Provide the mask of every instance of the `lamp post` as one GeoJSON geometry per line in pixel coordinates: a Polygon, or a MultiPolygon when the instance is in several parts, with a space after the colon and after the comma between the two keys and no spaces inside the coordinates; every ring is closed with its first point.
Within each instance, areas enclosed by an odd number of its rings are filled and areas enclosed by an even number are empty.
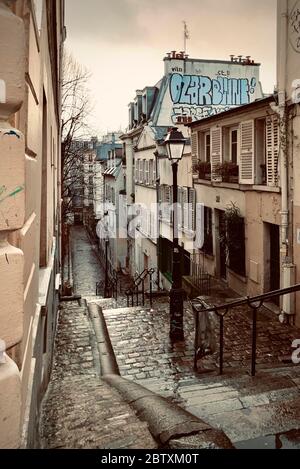
{"type": "Polygon", "coordinates": [[[182,158],[186,140],[181,132],[175,127],[169,131],[165,141],[168,157],[172,164],[173,182],[173,245],[172,268],[172,286],[170,292],[170,338],[174,341],[181,341],[184,339],[183,324],[183,297],[182,282],[181,259],[181,255],[178,240],[178,214],[177,199],[178,187],[177,183],[178,163],[182,158]]]}

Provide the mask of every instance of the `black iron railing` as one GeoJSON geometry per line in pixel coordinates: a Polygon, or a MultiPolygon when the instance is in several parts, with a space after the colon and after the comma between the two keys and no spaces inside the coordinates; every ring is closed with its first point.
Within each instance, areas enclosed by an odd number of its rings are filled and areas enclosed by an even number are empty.
{"type": "Polygon", "coordinates": [[[203,253],[193,253],[190,259],[190,274],[191,280],[193,284],[197,289],[200,295],[209,295],[211,291],[211,276],[205,271],[203,266],[201,263],[203,257],[203,253]]]}
{"type": "Polygon", "coordinates": [[[98,296],[102,296],[108,298],[113,298],[116,300],[118,299],[118,295],[119,281],[117,271],[109,269],[108,274],[107,285],[105,285],[105,280],[101,280],[101,281],[96,283],[96,295],[98,296]]]}
{"type": "Polygon", "coordinates": [[[199,343],[198,339],[199,335],[199,313],[203,313],[207,314],[211,312],[215,313],[219,319],[219,329],[220,333],[219,342],[219,373],[223,375],[224,359],[224,319],[230,309],[247,304],[252,311],[251,350],[251,375],[255,377],[256,369],[257,334],[257,321],[259,309],[263,306],[264,302],[282,296],[300,291],[300,284],[298,284],[287,288],[269,292],[258,296],[241,298],[218,306],[207,306],[204,301],[198,298],[191,301],[193,310],[195,317],[195,339],[194,362],[194,369],[197,370],[197,362],[199,358],[199,343]]]}
{"type": "Polygon", "coordinates": [[[133,286],[124,292],[127,298],[127,306],[139,306],[141,301],[141,305],[145,305],[146,290],[146,286],[149,285],[149,295],[150,305],[152,308],[153,300],[153,276],[155,272],[154,268],[146,269],[136,277],[133,281],[133,286]]]}

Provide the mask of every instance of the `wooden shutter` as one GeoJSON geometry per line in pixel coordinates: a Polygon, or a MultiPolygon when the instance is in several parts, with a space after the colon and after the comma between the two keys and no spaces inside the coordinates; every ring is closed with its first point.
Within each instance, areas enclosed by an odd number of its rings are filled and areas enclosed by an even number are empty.
{"type": "Polygon", "coordinates": [[[191,188],[189,188],[189,214],[188,227],[189,231],[194,231],[195,229],[195,202],[196,198],[195,189],[191,188]]]}
{"type": "Polygon", "coordinates": [[[178,220],[178,225],[180,229],[183,225],[183,218],[182,201],[182,188],[180,187],[178,187],[178,192],[177,196],[178,200],[178,208],[177,212],[178,220]]]}
{"type": "Polygon", "coordinates": [[[137,159],[135,161],[135,182],[138,182],[139,180],[139,161],[141,160],[137,159]]]}
{"type": "Polygon", "coordinates": [[[154,181],[153,180],[153,160],[149,160],[149,184],[152,185],[153,185],[154,181]]]}
{"type": "Polygon", "coordinates": [[[188,189],[189,188],[186,187],[182,188],[182,194],[183,212],[183,228],[186,230],[188,230],[188,194],[188,189]]]}
{"type": "Polygon", "coordinates": [[[239,180],[241,184],[254,184],[254,120],[248,120],[240,123],[240,143],[239,148],[240,152],[239,157],[239,180]]]}
{"type": "Polygon", "coordinates": [[[145,160],[144,165],[145,163],[145,182],[148,186],[149,184],[149,160],[145,160]]]}
{"type": "Polygon", "coordinates": [[[156,172],[156,161],[154,158],[153,163],[153,184],[156,185],[156,181],[157,177],[156,172]]]}
{"type": "Polygon", "coordinates": [[[267,186],[278,186],[278,167],[279,145],[279,136],[278,119],[275,117],[266,119],[266,162],[267,186]]]}
{"type": "Polygon", "coordinates": [[[216,127],[211,129],[211,168],[212,180],[218,182],[219,182],[223,179],[215,172],[216,166],[222,163],[222,128],[216,127]]]}
{"type": "Polygon", "coordinates": [[[191,136],[191,147],[192,163],[193,165],[197,164],[198,158],[198,132],[194,131],[192,131],[191,136]]]}

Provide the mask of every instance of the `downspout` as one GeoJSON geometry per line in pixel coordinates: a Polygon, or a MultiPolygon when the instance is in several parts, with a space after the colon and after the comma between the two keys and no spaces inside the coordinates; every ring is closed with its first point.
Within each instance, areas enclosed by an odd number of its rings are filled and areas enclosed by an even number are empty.
{"type": "MultiPolygon", "coordinates": [[[[289,217],[290,219],[288,196],[289,191],[288,182],[288,124],[287,101],[287,59],[288,37],[288,0],[278,0],[277,4],[279,17],[278,27],[280,32],[277,39],[278,57],[278,103],[279,125],[279,150],[280,172],[281,194],[281,220],[280,235],[281,283],[281,288],[286,288],[291,286],[293,268],[291,256],[291,248],[289,245],[289,217]]],[[[282,298],[281,311],[279,318],[281,322],[290,322],[294,309],[293,305],[294,295],[287,295],[282,298]]]]}
{"type": "MultiPolygon", "coordinates": [[[[282,259],[284,262],[284,257],[288,257],[288,227],[289,223],[288,196],[288,166],[287,143],[287,119],[286,96],[286,78],[287,56],[288,14],[288,0],[279,0],[278,5],[280,9],[280,35],[278,44],[279,48],[278,86],[278,109],[280,122],[279,123],[279,151],[280,171],[281,193],[281,234],[280,238],[282,259]]],[[[282,287],[284,288],[288,286],[283,284],[282,287]]]]}

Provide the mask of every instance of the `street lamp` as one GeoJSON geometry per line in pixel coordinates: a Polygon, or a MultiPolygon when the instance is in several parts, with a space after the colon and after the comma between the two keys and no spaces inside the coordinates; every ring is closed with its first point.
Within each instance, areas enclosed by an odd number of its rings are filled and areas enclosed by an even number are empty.
{"type": "Polygon", "coordinates": [[[184,339],[183,324],[183,295],[182,284],[181,255],[178,240],[178,217],[177,196],[178,190],[177,181],[178,163],[182,157],[186,141],[181,132],[175,127],[169,131],[165,141],[168,157],[172,164],[173,180],[173,246],[172,269],[172,286],[170,292],[170,338],[174,341],[181,341],[184,339]]]}

